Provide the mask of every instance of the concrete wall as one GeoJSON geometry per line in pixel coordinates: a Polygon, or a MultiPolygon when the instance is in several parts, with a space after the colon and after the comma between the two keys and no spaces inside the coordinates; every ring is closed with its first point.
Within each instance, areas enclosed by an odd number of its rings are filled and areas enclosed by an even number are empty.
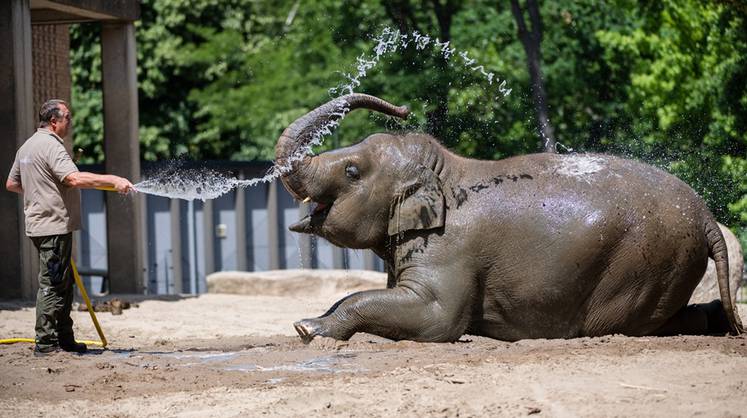
{"type": "Polygon", "coordinates": [[[33,102],[33,110],[39,109],[44,102],[53,98],[62,99],[70,103],[71,95],[71,72],[69,59],[70,49],[69,25],[32,25],[33,102]]]}
{"type": "Polygon", "coordinates": [[[5,190],[4,185],[18,148],[34,132],[34,119],[32,87],[32,62],[31,49],[32,39],[31,20],[28,0],[2,0],[0,4],[0,176],[3,186],[0,192],[0,236],[4,240],[0,245],[0,260],[4,260],[3,266],[0,270],[0,297],[31,297],[34,291],[29,280],[23,280],[31,275],[34,268],[35,251],[29,239],[25,239],[21,197],[5,190]]]}

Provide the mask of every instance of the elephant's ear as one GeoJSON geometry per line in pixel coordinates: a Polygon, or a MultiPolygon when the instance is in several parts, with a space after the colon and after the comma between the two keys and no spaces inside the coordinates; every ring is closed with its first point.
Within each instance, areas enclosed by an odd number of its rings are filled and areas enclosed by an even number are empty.
{"type": "Polygon", "coordinates": [[[410,230],[425,230],[443,227],[445,220],[445,200],[439,178],[433,171],[426,167],[421,167],[421,173],[418,179],[402,188],[395,196],[389,213],[388,235],[395,235],[410,230]]]}

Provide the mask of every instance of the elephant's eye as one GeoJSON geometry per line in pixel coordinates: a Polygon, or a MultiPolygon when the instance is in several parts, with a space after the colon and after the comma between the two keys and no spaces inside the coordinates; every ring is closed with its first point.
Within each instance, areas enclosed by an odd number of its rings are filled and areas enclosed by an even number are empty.
{"type": "Polygon", "coordinates": [[[347,177],[352,179],[356,179],[356,180],[360,178],[360,174],[358,169],[357,167],[353,165],[348,165],[345,170],[347,177]]]}

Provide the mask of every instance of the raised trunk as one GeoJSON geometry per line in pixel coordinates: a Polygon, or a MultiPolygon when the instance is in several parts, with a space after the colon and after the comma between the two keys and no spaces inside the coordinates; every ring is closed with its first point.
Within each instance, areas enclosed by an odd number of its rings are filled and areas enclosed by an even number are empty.
{"type": "Polygon", "coordinates": [[[366,108],[404,119],[409,115],[409,110],[404,106],[399,107],[373,96],[355,93],[337,98],[318,107],[299,118],[286,128],[278,139],[275,150],[276,158],[276,164],[282,172],[282,181],[288,191],[296,198],[300,200],[308,197],[305,185],[307,168],[311,159],[308,152],[310,145],[339,120],[352,110],[359,108],[366,108]]]}

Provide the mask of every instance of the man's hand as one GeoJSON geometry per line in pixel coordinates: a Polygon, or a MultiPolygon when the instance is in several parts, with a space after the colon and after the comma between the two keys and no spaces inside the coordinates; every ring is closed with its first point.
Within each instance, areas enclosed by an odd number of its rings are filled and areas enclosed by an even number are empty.
{"type": "Polygon", "coordinates": [[[6,182],[6,189],[9,191],[14,192],[19,194],[23,194],[23,189],[21,184],[9,178],[6,182]]]}
{"type": "Polygon", "coordinates": [[[113,176],[115,178],[113,184],[116,190],[121,194],[126,194],[134,190],[133,185],[130,181],[123,177],[113,176]]]}

